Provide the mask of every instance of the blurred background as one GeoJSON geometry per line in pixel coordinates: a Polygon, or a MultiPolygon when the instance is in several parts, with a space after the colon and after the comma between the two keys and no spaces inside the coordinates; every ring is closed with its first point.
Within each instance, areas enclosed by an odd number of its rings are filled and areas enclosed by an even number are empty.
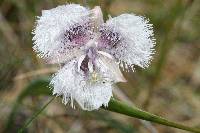
{"type": "MultiPolygon", "coordinates": [[[[96,5],[100,5],[102,9],[106,20],[108,15],[115,16],[124,13],[134,13],[138,15],[146,16],[154,26],[156,42],[156,53],[152,62],[149,68],[144,70],[136,67],[134,73],[123,72],[128,81],[127,83],[123,83],[118,84],[120,90],[116,90],[114,95],[121,100],[155,114],[162,116],[171,120],[192,126],[200,127],[200,40],[199,36],[200,32],[200,0],[98,0],[87,0],[87,6],[92,8],[96,5]]],[[[47,65],[42,60],[38,59],[32,49],[32,31],[36,17],[41,15],[41,10],[45,9],[49,9],[61,4],[70,3],[78,3],[83,5],[86,0],[0,0],[0,132],[9,132],[13,133],[23,126],[25,122],[51,98],[51,92],[47,86],[52,73],[56,72],[57,66],[47,65]]],[[[25,132],[50,133],[123,133],[186,133],[184,131],[156,124],[144,123],[137,119],[114,113],[102,110],[90,112],[84,111],[78,108],[75,110],[61,103],[61,98],[57,98],[26,128],[25,132]]]]}

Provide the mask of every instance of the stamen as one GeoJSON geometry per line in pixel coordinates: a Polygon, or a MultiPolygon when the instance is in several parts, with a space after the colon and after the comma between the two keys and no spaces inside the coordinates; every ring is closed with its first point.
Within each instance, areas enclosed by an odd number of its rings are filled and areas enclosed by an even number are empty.
{"type": "Polygon", "coordinates": [[[98,80],[98,76],[96,72],[93,72],[91,76],[92,77],[92,81],[96,82],[98,80]]]}

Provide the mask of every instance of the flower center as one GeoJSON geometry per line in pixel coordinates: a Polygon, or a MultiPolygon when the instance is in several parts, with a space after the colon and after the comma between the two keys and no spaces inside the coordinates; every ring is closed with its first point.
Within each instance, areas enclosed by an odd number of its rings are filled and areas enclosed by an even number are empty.
{"type": "Polygon", "coordinates": [[[87,74],[91,73],[95,71],[95,65],[96,67],[95,62],[97,56],[96,49],[92,47],[91,47],[86,51],[86,55],[82,62],[80,66],[80,69],[85,73],[83,74],[89,75],[87,74]]]}

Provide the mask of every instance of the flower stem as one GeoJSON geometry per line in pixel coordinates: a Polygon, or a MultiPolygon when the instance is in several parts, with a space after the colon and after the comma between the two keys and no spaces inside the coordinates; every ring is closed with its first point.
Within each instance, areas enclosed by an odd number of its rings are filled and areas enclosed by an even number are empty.
{"type": "Polygon", "coordinates": [[[198,133],[200,133],[200,129],[190,127],[170,121],[166,119],[159,116],[153,115],[155,114],[151,114],[147,112],[143,111],[140,109],[136,107],[131,107],[126,104],[121,102],[114,99],[111,99],[109,103],[108,107],[102,107],[105,109],[110,111],[119,113],[129,116],[145,120],[157,123],[168,126],[184,130],[193,132],[198,133]]]}
{"type": "Polygon", "coordinates": [[[27,127],[28,127],[31,122],[36,118],[37,118],[38,114],[39,115],[50,103],[56,98],[54,97],[48,102],[39,110],[28,120],[27,121],[23,126],[24,127],[20,128],[20,131],[19,129],[18,133],[22,133],[25,129],[27,127]]]}

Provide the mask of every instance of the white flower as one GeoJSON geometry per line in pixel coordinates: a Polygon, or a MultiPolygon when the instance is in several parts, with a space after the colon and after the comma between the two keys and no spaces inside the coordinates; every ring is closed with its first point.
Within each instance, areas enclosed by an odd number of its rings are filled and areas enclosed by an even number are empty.
{"type": "Polygon", "coordinates": [[[45,59],[49,63],[58,64],[62,63],[62,68],[53,77],[50,84],[53,85],[53,94],[59,95],[63,95],[63,103],[67,104],[70,100],[72,106],[74,107],[73,103],[74,99],[84,110],[92,110],[97,109],[103,105],[106,107],[112,95],[113,84],[117,82],[124,82],[126,81],[119,68],[120,65],[126,70],[128,67],[133,68],[134,64],[143,68],[147,67],[152,57],[154,44],[153,32],[152,25],[143,17],[137,16],[133,14],[123,14],[117,17],[108,19],[104,24],[102,13],[100,7],[96,7],[91,10],[76,4],[67,4],[69,5],[64,5],[48,10],[42,11],[42,16],[37,19],[35,30],[33,32],[34,36],[33,38],[34,44],[33,48],[41,58],[45,59]]]}

